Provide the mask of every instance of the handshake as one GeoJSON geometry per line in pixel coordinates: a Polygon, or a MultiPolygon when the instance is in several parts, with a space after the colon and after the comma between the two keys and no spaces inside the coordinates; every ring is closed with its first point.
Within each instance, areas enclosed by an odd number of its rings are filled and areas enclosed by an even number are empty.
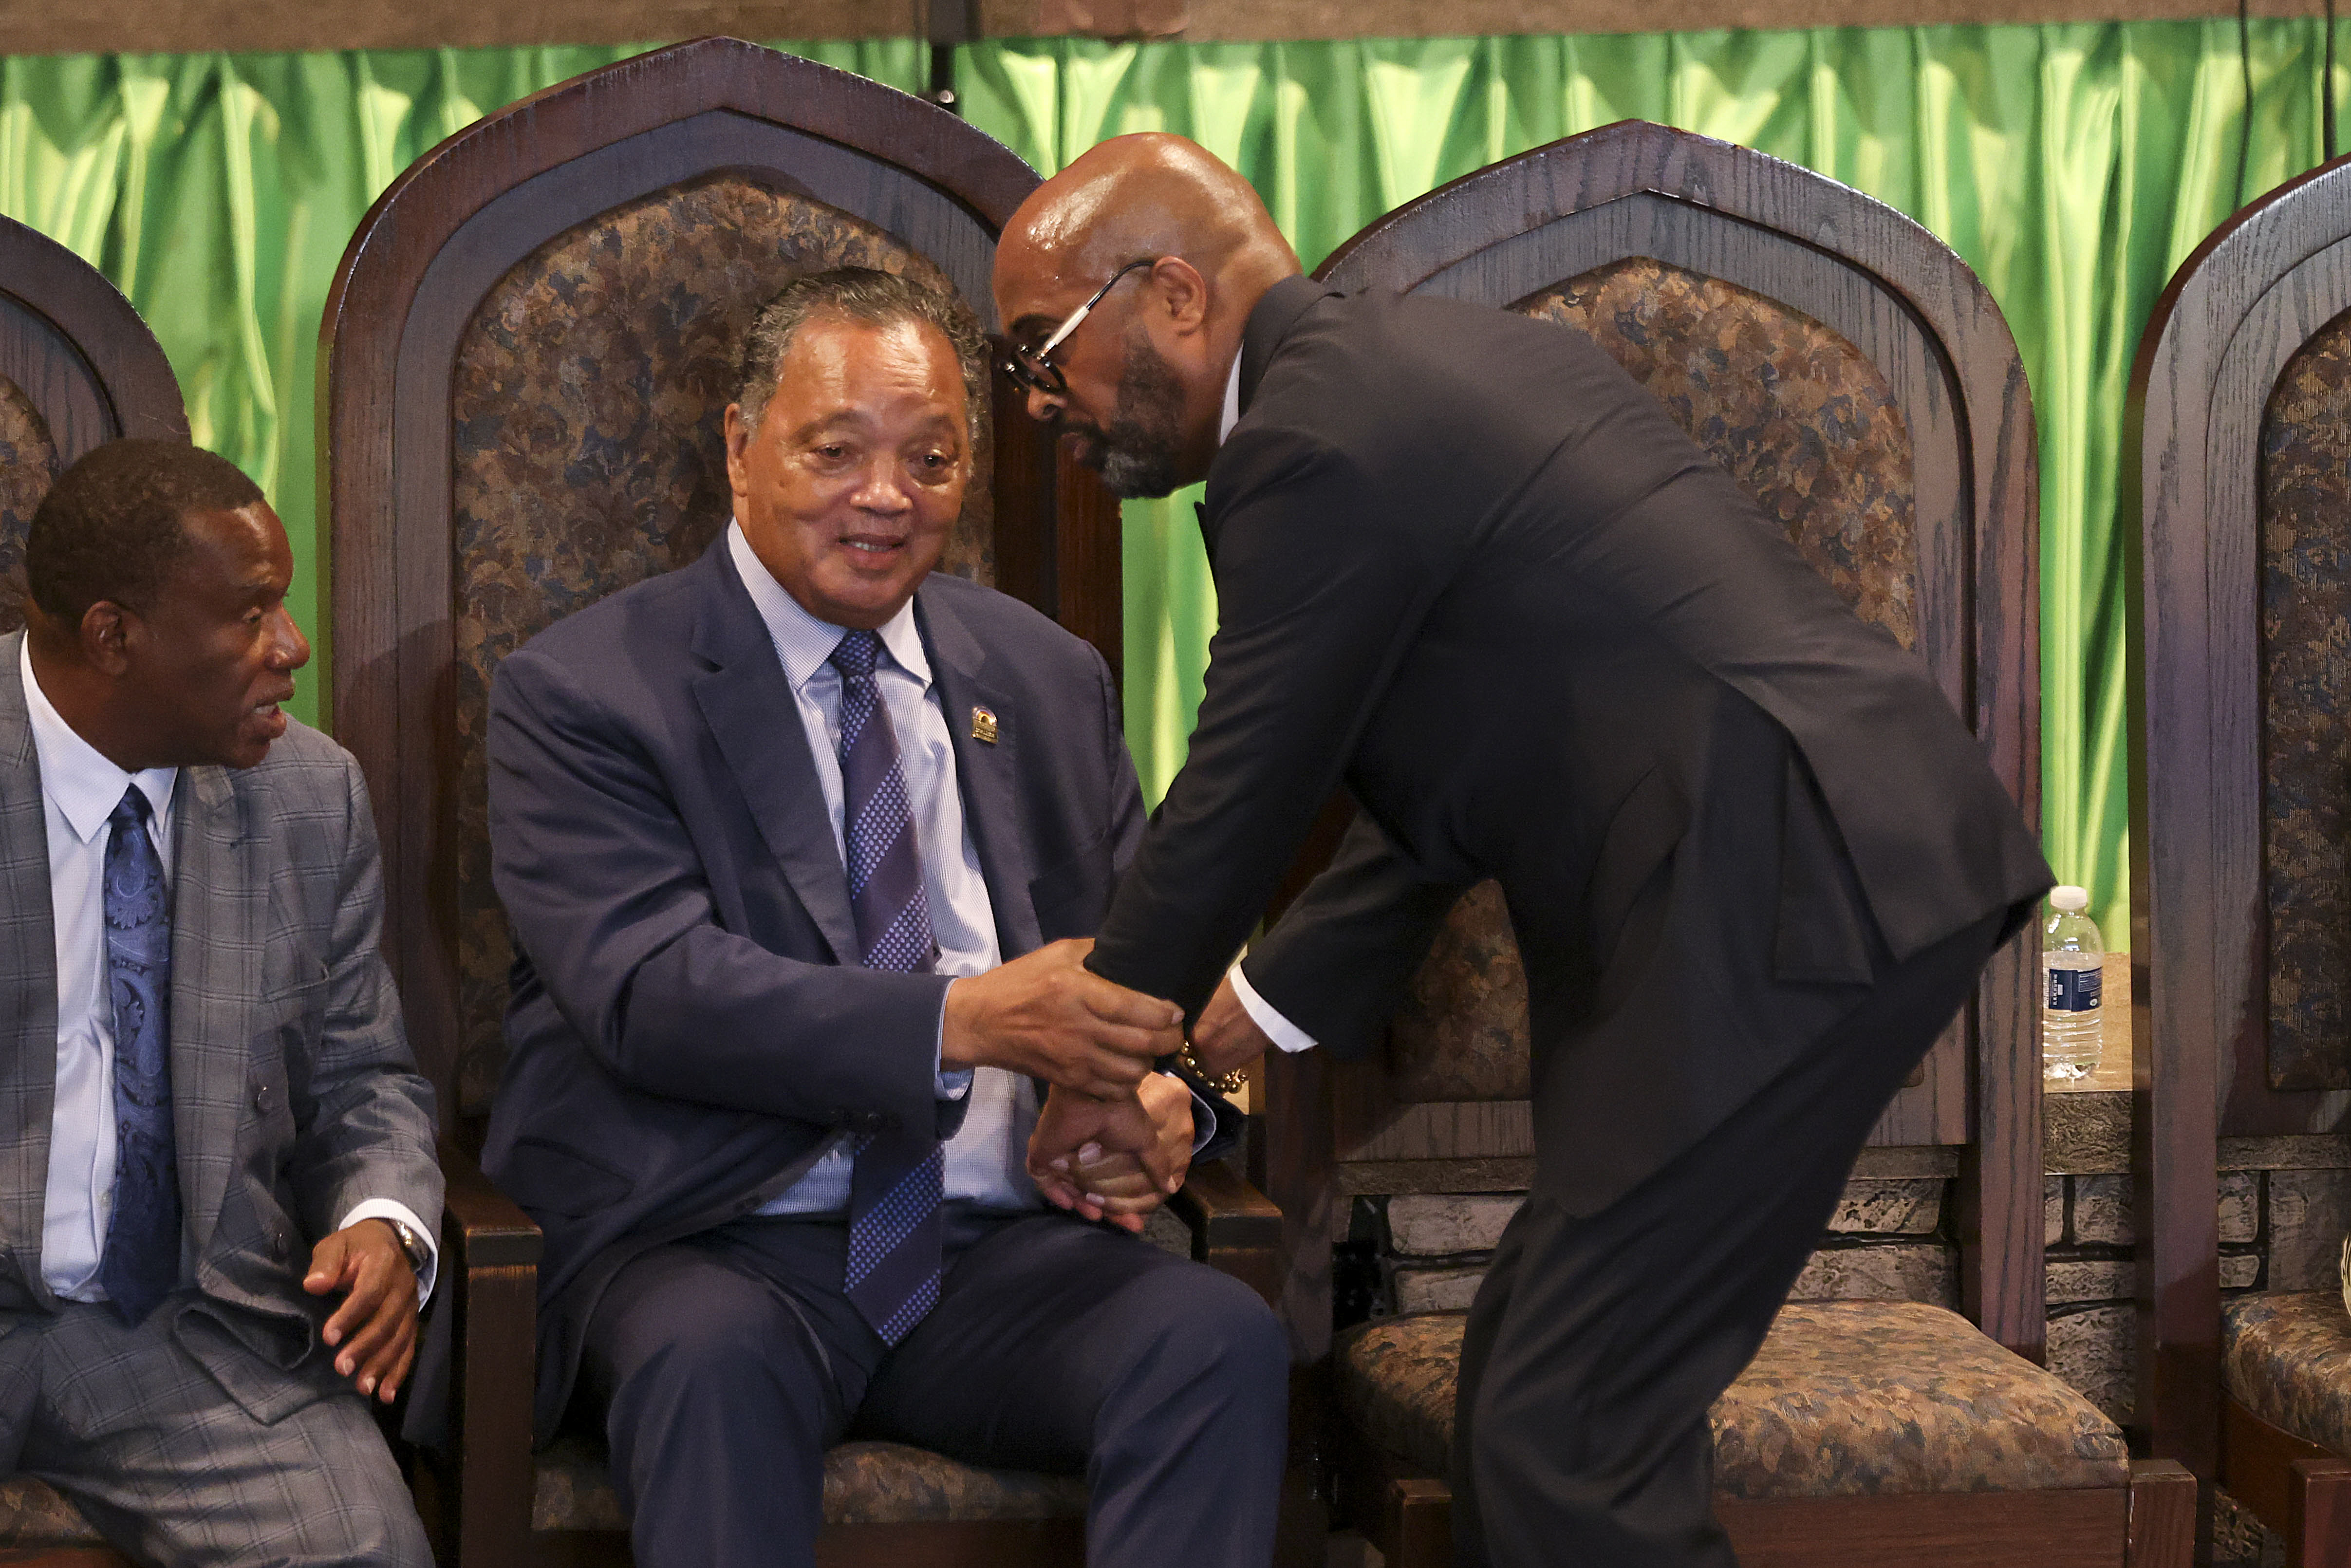
{"type": "MultiPolygon", "coordinates": [[[[1117,986],[1083,967],[1092,940],[1059,941],[986,973],[957,979],[946,989],[941,1064],[950,1070],[988,1065],[1046,1081],[1052,1086],[1029,1144],[1027,1168],[1047,1197],[1059,1206],[1140,1232],[1149,1213],[1182,1186],[1194,1144],[1190,1092],[1182,1083],[1153,1073],[1155,1061],[1176,1053],[1184,1044],[1184,1015],[1176,1005],[1117,986]]],[[[1196,1057],[1209,1072],[1224,1072],[1254,1059],[1270,1044],[1238,1002],[1228,979],[1218,989],[1193,1032],[1196,1057]]]]}

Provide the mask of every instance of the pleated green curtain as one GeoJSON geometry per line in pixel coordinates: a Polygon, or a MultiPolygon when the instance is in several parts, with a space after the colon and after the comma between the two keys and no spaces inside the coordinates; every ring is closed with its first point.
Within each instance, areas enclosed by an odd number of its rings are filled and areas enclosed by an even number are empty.
{"type": "MultiPolygon", "coordinates": [[[[1199,140],[1255,183],[1310,268],[1370,219],[1443,183],[1532,146],[1624,118],[1662,120],[1819,170],[1891,204],[1938,233],[1982,276],[2015,332],[2038,410],[2043,479],[2043,823],[2050,856],[2061,876],[2090,886],[2111,946],[2128,941],[2124,622],[2117,483],[2129,364],[2152,303],[2176,266],[2239,204],[2320,162],[2323,23],[2262,19],[2252,30],[2252,102],[2242,191],[2237,183],[2246,104],[2237,23],[2225,20],[2103,25],[2007,26],[1246,45],[1111,44],[1065,39],[981,44],[967,50],[958,78],[968,116],[1047,172],[1107,135],[1170,130],[1199,140]]],[[[1156,795],[1182,762],[1215,610],[1188,495],[1125,509],[1128,731],[1147,789],[1156,795]]]]}
{"type": "MultiPolygon", "coordinates": [[[[2126,839],[2117,466],[2129,361],[2151,302],[2178,262],[2239,203],[2321,161],[2322,25],[2290,18],[2252,24],[2251,116],[2232,21],[1226,45],[993,41],[960,51],[957,85],[971,120],[1048,172],[1103,136],[1150,128],[1197,138],[1253,180],[1310,267],[1373,217],[1449,179],[1557,137],[1630,116],[1680,125],[1818,169],[1891,203],[1943,235],[1984,277],[2016,332],[2039,412],[2043,462],[2044,835],[2059,873],[2091,886],[2111,941],[2123,941],[2126,839]]],[[[0,59],[0,210],[64,241],[114,277],[156,331],[186,388],[195,439],[235,459],[266,486],[290,529],[298,559],[295,609],[315,624],[320,597],[311,424],[318,322],[336,261],[368,204],[413,157],[480,114],[635,47],[0,59]]],[[[1126,508],[1128,737],[1155,797],[1182,761],[1214,622],[1213,595],[1187,497],[1126,508]]],[[[891,40],[780,46],[909,89],[925,76],[921,46],[891,40]]],[[[294,707],[314,714],[319,670],[294,707]]]]}
{"type": "MultiPolygon", "coordinates": [[[[578,74],[643,52],[643,46],[315,54],[0,57],[0,211],[68,245],[115,281],[159,338],[183,386],[194,441],[235,460],[266,490],[287,528],[297,564],[291,605],[306,628],[319,626],[324,544],[316,524],[314,414],[318,338],[326,297],[344,248],[373,199],[420,154],[485,113],[578,74]]],[[[914,40],[776,45],[915,91],[925,82],[927,52],[914,40]]],[[[303,674],[292,712],[314,721],[326,676],[323,659],[303,674]]]]}

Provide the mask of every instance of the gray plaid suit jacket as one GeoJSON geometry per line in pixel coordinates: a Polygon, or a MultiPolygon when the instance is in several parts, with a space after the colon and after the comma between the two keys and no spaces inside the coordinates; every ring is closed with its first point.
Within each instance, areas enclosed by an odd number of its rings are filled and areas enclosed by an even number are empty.
{"type": "MultiPolygon", "coordinates": [[[[167,1303],[179,1341],[256,1420],[273,1421],[342,1385],[317,1333],[338,1298],[313,1298],[299,1288],[311,1244],[363,1198],[395,1199],[432,1223],[442,1212],[432,1088],[414,1070],[391,977],[377,947],[382,900],[378,847],[362,779],[354,758],[319,732],[294,722],[259,766],[240,772],[210,766],[182,768],[173,798],[172,1055],[178,1160],[195,1292],[167,1303]]],[[[31,1315],[57,1310],[39,1270],[55,1068],[57,988],[44,805],[20,668],[21,632],[0,638],[0,1336],[31,1315]]]]}

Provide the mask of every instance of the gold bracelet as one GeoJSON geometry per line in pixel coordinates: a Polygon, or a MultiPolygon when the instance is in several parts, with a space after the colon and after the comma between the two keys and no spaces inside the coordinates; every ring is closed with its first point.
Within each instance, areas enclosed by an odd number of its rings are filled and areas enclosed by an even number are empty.
{"type": "Polygon", "coordinates": [[[1219,1095],[1229,1096],[1240,1091],[1248,1082],[1245,1071],[1236,1070],[1219,1074],[1210,1072],[1199,1062],[1189,1041],[1186,1041],[1176,1053],[1176,1061],[1219,1095]]]}

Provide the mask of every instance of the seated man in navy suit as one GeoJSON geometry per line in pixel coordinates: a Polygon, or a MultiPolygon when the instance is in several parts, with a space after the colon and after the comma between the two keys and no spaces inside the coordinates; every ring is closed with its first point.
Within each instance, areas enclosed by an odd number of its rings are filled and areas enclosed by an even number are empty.
{"type": "Polygon", "coordinates": [[[518,940],[507,1067],[484,1163],[546,1229],[538,1423],[543,1440],[577,1400],[602,1424],[644,1568],[812,1562],[824,1449],[848,1436],[890,1437],[987,1465],[1085,1473],[1090,1559],[1127,1568],[1259,1564],[1270,1559],[1285,1425],[1287,1347],[1270,1311],[1241,1284],[1129,1235],[1196,1155],[1192,1092],[1148,1065],[1181,1047],[1178,1010],[1091,976],[1081,963],[1144,821],[1109,670],[1092,647],[1008,597],[931,570],[963,504],[985,344],[961,306],[889,274],[848,268],[799,280],[765,307],[747,337],[726,434],[735,520],[697,563],[616,594],[535,637],[497,672],[489,737],[495,877],[518,940]],[[1101,1154],[1067,1171],[1050,1207],[1024,1167],[1041,1080],[1117,1103],[1101,1154]]]}

